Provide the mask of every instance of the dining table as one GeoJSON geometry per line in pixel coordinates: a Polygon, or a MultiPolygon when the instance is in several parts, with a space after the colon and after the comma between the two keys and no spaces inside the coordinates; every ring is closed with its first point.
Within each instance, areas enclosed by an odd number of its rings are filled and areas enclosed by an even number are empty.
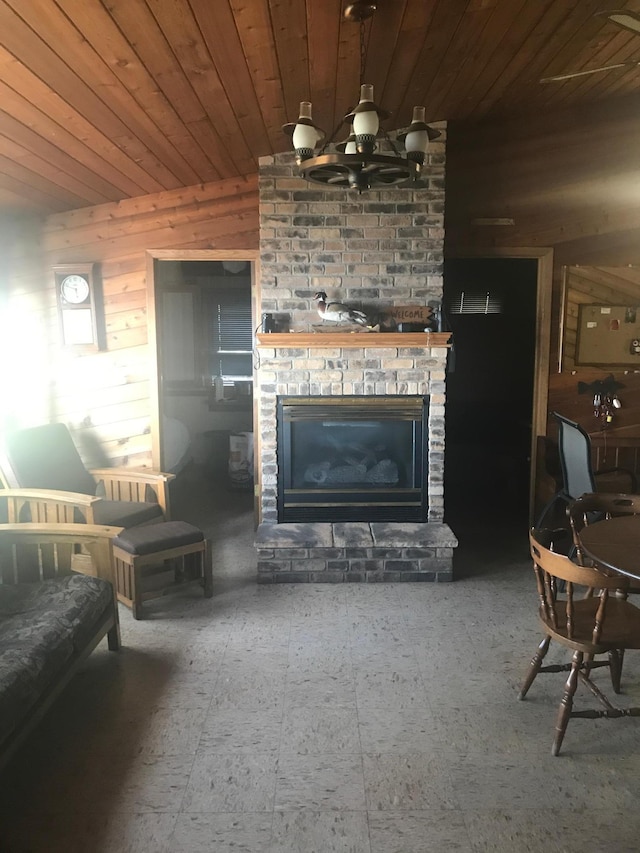
{"type": "Polygon", "coordinates": [[[640,515],[627,515],[614,517],[595,522],[583,528],[579,535],[583,550],[586,555],[598,563],[629,578],[640,582],[640,515]]]}

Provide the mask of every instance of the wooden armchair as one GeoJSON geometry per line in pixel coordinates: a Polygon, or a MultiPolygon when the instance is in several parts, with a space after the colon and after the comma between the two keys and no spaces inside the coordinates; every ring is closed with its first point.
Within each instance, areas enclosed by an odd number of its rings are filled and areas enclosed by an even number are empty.
{"type": "Polygon", "coordinates": [[[54,423],[15,432],[5,437],[5,453],[7,464],[2,477],[4,487],[11,489],[45,490],[56,494],[51,496],[50,503],[69,504],[75,501],[76,507],[72,518],[61,509],[65,519],[126,528],[170,519],[170,505],[169,484],[175,475],[144,470],[112,468],[89,470],[84,465],[66,425],[54,423]],[[95,498],[88,502],[80,496],[95,498]],[[63,493],[72,493],[71,498],[63,493]]]}

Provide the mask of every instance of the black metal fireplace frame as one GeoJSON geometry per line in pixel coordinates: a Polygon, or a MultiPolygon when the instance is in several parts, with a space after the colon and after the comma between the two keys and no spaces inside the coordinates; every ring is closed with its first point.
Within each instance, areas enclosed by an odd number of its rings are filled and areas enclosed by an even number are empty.
{"type": "Polygon", "coordinates": [[[277,459],[278,467],[277,510],[279,523],[295,522],[385,521],[402,522],[426,522],[428,511],[428,429],[429,395],[377,395],[361,396],[339,395],[330,397],[322,396],[315,397],[281,396],[277,397],[277,459]],[[412,425],[412,482],[406,487],[355,488],[291,489],[291,424],[296,420],[328,420],[338,407],[346,408],[350,421],[391,420],[409,421],[412,425]]]}

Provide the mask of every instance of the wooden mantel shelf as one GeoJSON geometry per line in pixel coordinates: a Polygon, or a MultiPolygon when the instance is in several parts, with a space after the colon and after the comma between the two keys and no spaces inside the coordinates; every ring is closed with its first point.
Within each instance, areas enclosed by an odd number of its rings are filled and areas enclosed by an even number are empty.
{"type": "Polygon", "coordinates": [[[375,332],[336,332],[302,333],[257,333],[258,348],[297,348],[322,349],[334,347],[347,348],[416,347],[425,348],[450,346],[451,332],[438,333],[434,332],[383,333],[375,332]]]}

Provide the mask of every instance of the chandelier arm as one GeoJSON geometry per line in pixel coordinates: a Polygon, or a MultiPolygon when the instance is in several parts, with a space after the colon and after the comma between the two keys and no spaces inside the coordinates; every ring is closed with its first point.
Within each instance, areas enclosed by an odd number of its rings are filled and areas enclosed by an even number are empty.
{"type": "Polygon", "coordinates": [[[324,143],[320,149],[318,155],[324,154],[328,146],[334,142],[337,133],[340,128],[344,122],[344,119],[341,119],[332,132],[330,136],[326,138],[324,143]]]}
{"type": "Polygon", "coordinates": [[[383,136],[388,143],[391,147],[394,153],[398,157],[402,157],[402,152],[399,150],[394,141],[389,135],[385,128],[381,128],[383,136]]]}

